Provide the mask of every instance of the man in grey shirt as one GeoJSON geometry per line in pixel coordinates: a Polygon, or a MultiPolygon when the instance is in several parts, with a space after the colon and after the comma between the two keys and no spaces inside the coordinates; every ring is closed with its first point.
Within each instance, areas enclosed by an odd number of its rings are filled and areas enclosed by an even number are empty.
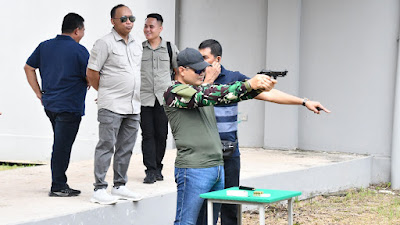
{"type": "Polygon", "coordinates": [[[114,7],[111,11],[111,22],[114,26],[109,34],[96,41],[91,52],[88,65],[87,74],[88,79],[91,86],[98,91],[98,101],[99,141],[96,147],[94,163],[95,187],[92,202],[103,204],[115,204],[118,199],[124,199],[136,201],[141,199],[140,195],[131,191],[125,187],[127,180],[127,172],[134,145],[136,140],[140,117],[140,72],[142,49],[141,44],[134,40],[130,33],[133,27],[135,19],[131,11],[127,6],[121,4],[114,7]],[[111,195],[107,193],[106,189],[109,184],[105,181],[105,177],[110,165],[112,156],[114,156],[113,163],[114,174],[113,178],[114,186],[111,191],[111,195]]]}
{"type": "Polygon", "coordinates": [[[163,166],[162,161],[165,153],[168,130],[168,121],[163,108],[163,93],[171,84],[171,68],[177,68],[176,57],[178,53],[177,47],[169,42],[172,59],[170,59],[167,44],[168,43],[159,36],[163,29],[162,25],[163,19],[161,15],[156,13],[152,13],[147,15],[143,31],[147,40],[143,44],[143,53],[141,69],[141,121],[140,123],[142,131],[142,144],[143,162],[146,167],[146,176],[143,182],[149,184],[163,180],[163,176],[161,172],[163,166]]]}

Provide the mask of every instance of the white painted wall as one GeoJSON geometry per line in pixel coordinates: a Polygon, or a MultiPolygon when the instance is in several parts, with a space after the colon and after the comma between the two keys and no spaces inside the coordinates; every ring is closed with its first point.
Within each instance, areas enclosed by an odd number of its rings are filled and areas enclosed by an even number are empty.
{"type": "MultiPolygon", "coordinates": [[[[254,76],[256,73],[265,67],[265,63],[266,29],[267,29],[266,18],[267,6],[265,0],[253,0],[249,1],[235,0],[229,1],[228,5],[226,1],[211,1],[197,0],[187,1],[181,0],[180,3],[181,12],[179,24],[179,48],[182,49],[188,47],[197,48],[203,40],[211,38],[218,40],[221,44],[223,49],[222,58],[222,64],[226,69],[239,71],[250,77],[254,76]]],[[[264,103],[254,100],[239,103],[239,117],[247,117],[247,120],[241,120],[239,124],[239,141],[241,146],[262,146],[264,133],[264,103]]]]}
{"type": "MultiPolygon", "coordinates": [[[[296,96],[299,96],[299,73],[300,29],[301,7],[301,0],[268,0],[268,15],[267,13],[268,23],[266,53],[266,68],[274,70],[288,70],[287,76],[283,78],[278,78],[277,89],[296,96]]],[[[294,149],[298,147],[298,114],[299,110],[307,110],[302,107],[265,103],[265,118],[264,127],[265,131],[264,140],[264,147],[270,149],[294,149]]]]}
{"type": "Polygon", "coordinates": [[[369,0],[340,0],[336,1],[322,0],[302,0],[300,74],[300,95],[314,99],[318,99],[334,111],[330,116],[316,117],[300,110],[299,129],[299,147],[303,149],[323,149],[323,150],[373,154],[379,156],[390,156],[390,150],[392,127],[394,88],[397,57],[397,41],[399,29],[399,0],[385,0],[381,1],[369,0]]]}
{"type": "MultiPolygon", "coordinates": [[[[52,134],[50,124],[27,82],[22,68],[28,56],[41,41],[54,37],[59,33],[63,16],[71,10],[80,14],[86,19],[86,34],[81,43],[90,50],[94,42],[110,31],[109,12],[112,7],[121,2],[131,7],[137,18],[134,34],[140,41],[144,40],[142,29],[145,14],[159,11],[165,18],[163,37],[174,41],[176,24],[178,28],[178,48],[191,47],[196,48],[203,39],[214,38],[220,41],[223,47],[223,65],[232,70],[238,70],[252,77],[260,68],[289,69],[288,77],[280,79],[276,88],[292,94],[318,100],[334,112],[329,115],[324,114],[317,116],[298,106],[284,106],[256,101],[240,103],[240,117],[247,116],[248,120],[239,123],[239,137],[242,146],[262,146],[270,148],[299,148],[309,150],[337,151],[372,154],[372,181],[385,181],[389,180],[395,82],[397,41],[399,30],[400,4],[399,0],[261,0],[239,1],[206,0],[176,1],[181,10],[175,25],[175,0],[129,1],[59,1],[41,0],[35,1],[21,0],[2,3],[3,12],[0,17],[0,24],[3,30],[0,42],[4,43],[0,55],[2,70],[0,77],[0,110],[3,114],[0,118],[0,160],[11,159],[44,160],[50,157],[52,134]]],[[[90,89],[87,98],[87,114],[83,119],[73,153],[73,159],[91,159],[97,139],[96,107],[94,103],[96,92],[90,89]]],[[[135,149],[140,150],[140,137],[135,149]]]]}
{"type": "MultiPolygon", "coordinates": [[[[110,20],[110,11],[113,6],[121,3],[129,6],[137,19],[134,26],[133,35],[140,42],[144,41],[143,29],[144,19],[148,13],[157,12],[163,15],[165,21],[162,35],[165,39],[174,40],[175,34],[175,0],[135,0],[131,1],[121,0],[80,1],[76,0],[65,1],[39,0],[31,1],[25,0],[1,2],[2,10],[0,17],[0,25],[3,31],[0,37],[0,43],[4,43],[0,52],[1,69],[0,82],[0,112],[4,112],[0,117],[0,160],[46,160],[50,159],[52,140],[52,134],[51,125],[46,116],[40,103],[27,83],[23,68],[27,59],[40,42],[54,37],[61,32],[62,19],[68,12],[75,12],[84,17],[86,30],[85,35],[81,42],[90,52],[95,41],[109,32],[112,27],[110,20]]],[[[97,108],[94,101],[97,96],[96,90],[89,90],[86,100],[86,114],[83,118],[77,138],[72,151],[72,160],[92,159],[96,143],[98,139],[97,108]]],[[[140,151],[140,134],[134,151],[140,151]]]]}
{"type": "MultiPolygon", "coordinates": [[[[390,181],[390,164],[393,116],[393,105],[395,89],[395,78],[398,44],[400,5],[398,0],[377,1],[373,0],[341,0],[337,1],[321,0],[306,0],[292,1],[268,0],[268,18],[267,65],[277,65],[288,64],[298,71],[298,96],[321,101],[325,106],[332,110],[332,114],[316,116],[304,109],[298,109],[298,124],[292,124],[294,130],[297,126],[298,140],[297,147],[301,149],[348,152],[373,155],[371,179],[372,183],[390,181]],[[282,51],[287,52],[289,56],[282,56],[282,51]]],[[[270,147],[288,146],[295,141],[295,135],[288,125],[294,122],[294,111],[286,110],[281,106],[273,105],[266,108],[266,129],[265,146],[270,147]],[[274,135],[269,138],[269,131],[274,135]],[[278,137],[285,137],[287,133],[287,140],[278,137]]],[[[296,74],[289,73],[287,78],[279,80],[278,90],[281,86],[290,93],[296,93],[296,74]],[[286,84],[287,81],[295,83],[286,84]]]]}

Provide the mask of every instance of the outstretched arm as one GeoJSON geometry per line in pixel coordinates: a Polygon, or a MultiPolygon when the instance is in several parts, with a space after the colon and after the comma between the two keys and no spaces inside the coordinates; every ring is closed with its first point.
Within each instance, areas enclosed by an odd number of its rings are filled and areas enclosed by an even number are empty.
{"type": "Polygon", "coordinates": [[[41,101],[42,97],[42,93],[37,79],[37,75],[35,71],[36,69],[32,67],[27,64],[25,64],[24,68],[25,72],[28,82],[32,89],[35,93],[38,99],[39,98],[41,101]]]}
{"type": "Polygon", "coordinates": [[[247,81],[238,81],[228,85],[204,85],[196,87],[191,85],[178,83],[172,86],[165,92],[164,96],[165,104],[170,107],[185,108],[192,108],[215,105],[235,103],[244,100],[251,99],[258,95],[263,90],[270,90],[277,81],[272,82],[267,76],[258,75],[247,81]]]}
{"type": "MultiPolygon", "coordinates": [[[[256,99],[280,104],[301,105],[302,105],[304,100],[304,99],[294,96],[278,90],[277,89],[273,89],[268,92],[265,91],[254,98],[256,99]]],[[[326,112],[326,113],[330,113],[330,111],[323,106],[322,106],[320,102],[308,100],[306,101],[305,102],[305,106],[311,111],[318,114],[321,112],[317,108],[317,107],[326,112]]]]}

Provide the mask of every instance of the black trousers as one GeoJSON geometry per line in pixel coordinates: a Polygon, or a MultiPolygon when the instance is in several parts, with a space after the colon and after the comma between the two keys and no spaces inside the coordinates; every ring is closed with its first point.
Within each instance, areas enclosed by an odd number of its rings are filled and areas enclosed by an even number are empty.
{"type": "MultiPolygon", "coordinates": [[[[240,172],[240,156],[235,156],[237,157],[228,157],[224,158],[225,181],[225,188],[231,188],[229,187],[239,186],[240,172]]],[[[222,204],[221,207],[221,224],[224,225],[235,225],[239,222],[238,221],[237,215],[238,207],[237,205],[229,204],[222,204]]]]}
{"type": "Polygon", "coordinates": [[[75,113],[65,112],[57,113],[45,110],[46,114],[50,120],[53,129],[54,137],[53,148],[52,146],[51,164],[52,180],[51,191],[58,191],[69,187],[67,181],[66,171],[69,165],[72,146],[75,140],[79,127],[81,121],[81,117],[80,113],[75,113]]]}
{"type": "Polygon", "coordinates": [[[154,107],[141,106],[141,119],[140,124],[142,131],[142,146],[143,162],[147,169],[146,171],[154,171],[158,170],[161,171],[163,166],[162,161],[165,154],[167,135],[168,137],[168,120],[163,108],[156,99],[154,107]]]}

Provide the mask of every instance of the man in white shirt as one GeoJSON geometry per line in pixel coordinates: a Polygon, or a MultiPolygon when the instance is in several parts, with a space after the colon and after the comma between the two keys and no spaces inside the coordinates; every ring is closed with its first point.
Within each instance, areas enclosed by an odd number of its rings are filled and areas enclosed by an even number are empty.
{"type": "Polygon", "coordinates": [[[136,142],[137,132],[139,128],[140,112],[140,71],[142,52],[141,43],[134,40],[130,33],[133,27],[135,19],[131,11],[127,6],[121,4],[114,7],[111,11],[111,22],[114,26],[109,34],[96,41],[92,50],[88,65],[87,74],[88,79],[91,86],[98,91],[98,101],[99,141],[96,147],[94,163],[95,187],[93,197],[90,201],[101,204],[115,204],[118,199],[124,199],[137,201],[142,198],[139,194],[132,192],[125,187],[127,180],[127,173],[133,148],[136,142]],[[113,178],[114,186],[111,191],[111,195],[107,193],[106,189],[108,185],[105,178],[113,156],[113,166],[114,174],[113,178]]]}

